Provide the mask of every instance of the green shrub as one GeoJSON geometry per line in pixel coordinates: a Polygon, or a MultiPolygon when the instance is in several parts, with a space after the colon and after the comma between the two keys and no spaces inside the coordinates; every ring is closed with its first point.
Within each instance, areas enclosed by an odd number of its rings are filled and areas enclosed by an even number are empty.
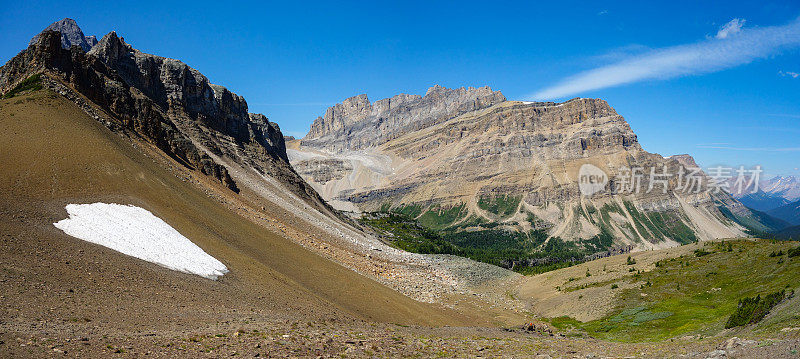
{"type": "Polygon", "coordinates": [[[769,255],[769,257],[779,257],[784,255],[784,252],[781,250],[777,251],[779,252],[772,251],[769,255]]]}
{"type": "Polygon", "coordinates": [[[697,249],[694,251],[694,255],[697,257],[702,257],[712,253],[703,249],[697,249]]]}
{"type": "Polygon", "coordinates": [[[748,297],[740,299],[736,310],[729,318],[725,326],[726,329],[756,323],[765,317],[773,307],[780,303],[785,298],[785,289],[781,291],[769,294],[762,299],[760,295],[753,297],[748,297]]]}
{"type": "Polygon", "coordinates": [[[40,74],[36,74],[31,76],[24,80],[11,90],[4,95],[3,98],[11,98],[22,92],[27,91],[37,91],[42,89],[41,78],[40,74]]]}
{"type": "Polygon", "coordinates": [[[788,257],[790,258],[800,256],[800,247],[799,247],[792,249],[788,250],[788,257]]]}

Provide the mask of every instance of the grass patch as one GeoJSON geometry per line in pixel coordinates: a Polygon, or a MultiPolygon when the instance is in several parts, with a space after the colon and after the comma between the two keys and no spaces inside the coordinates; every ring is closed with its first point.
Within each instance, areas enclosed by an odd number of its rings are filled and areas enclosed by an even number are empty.
{"type": "Polygon", "coordinates": [[[421,225],[431,229],[444,229],[449,227],[456,221],[465,216],[466,212],[465,204],[445,208],[441,207],[438,207],[430,209],[422,214],[417,219],[421,225]]]}
{"type": "Polygon", "coordinates": [[[374,216],[365,216],[361,218],[362,223],[369,225],[381,232],[389,238],[390,243],[399,248],[409,252],[434,254],[438,253],[447,254],[460,254],[460,249],[448,242],[440,238],[436,233],[397,213],[390,213],[390,214],[374,216]]]}
{"type": "MultiPolygon", "coordinates": [[[[708,244],[697,252],[706,254],[698,256],[693,253],[682,257],[659,261],[651,272],[633,273],[614,282],[611,287],[617,286],[619,292],[611,315],[594,321],[585,322],[558,320],[553,323],[568,323],[569,327],[575,327],[601,339],[621,341],[654,341],[690,334],[713,335],[725,328],[733,314],[741,311],[734,323],[749,322],[776,302],[772,298],[768,299],[764,294],[788,291],[800,282],[800,260],[795,259],[779,262],[769,257],[772,252],[787,251],[797,246],[793,243],[764,240],[737,240],[708,244]],[[739,308],[746,301],[744,308],[739,308]]],[[[781,309],[781,322],[773,325],[778,330],[783,327],[800,325],[800,316],[797,308],[781,309]]]]}
{"type": "Polygon", "coordinates": [[[37,91],[42,89],[41,76],[40,74],[36,74],[29,77],[21,82],[15,87],[11,90],[6,93],[3,97],[5,99],[11,98],[21,93],[28,91],[37,91]]]}
{"type": "Polygon", "coordinates": [[[623,203],[630,214],[638,231],[644,236],[650,234],[649,238],[653,240],[660,240],[668,237],[682,244],[686,244],[696,242],[697,238],[694,232],[683,222],[678,214],[673,212],[641,212],[629,201],[624,201],[623,203]]]}
{"type": "MultiPolygon", "coordinates": [[[[422,213],[423,208],[419,205],[405,205],[398,207],[394,208],[391,212],[395,213],[411,218],[415,218],[419,217],[422,213]]],[[[386,211],[381,211],[384,212],[386,211]]]]}
{"type": "Polygon", "coordinates": [[[478,207],[486,211],[497,215],[501,218],[505,218],[514,214],[519,206],[521,200],[521,196],[516,196],[502,195],[500,196],[481,196],[478,201],[478,207]]]}

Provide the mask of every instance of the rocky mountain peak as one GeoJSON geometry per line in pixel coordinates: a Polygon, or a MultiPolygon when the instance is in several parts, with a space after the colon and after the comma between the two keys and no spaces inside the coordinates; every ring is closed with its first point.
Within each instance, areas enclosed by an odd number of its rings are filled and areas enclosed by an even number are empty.
{"type": "Polygon", "coordinates": [[[114,32],[107,33],[89,52],[75,46],[63,49],[63,32],[47,30],[41,33],[33,44],[0,67],[0,92],[5,92],[34,75],[39,75],[42,85],[76,103],[91,116],[112,130],[134,138],[142,139],[151,143],[182,165],[218,180],[221,184],[235,192],[240,191],[236,181],[231,175],[228,168],[244,169],[260,176],[272,177],[301,199],[318,208],[327,211],[327,205],[294,171],[288,161],[284,139],[278,126],[262,115],[249,113],[245,99],[220,85],[211,84],[203,74],[180,61],[144,53],[135,49],[114,32]]]}
{"type": "Polygon", "coordinates": [[[133,51],[132,47],[124,42],[124,40],[117,35],[115,31],[112,31],[101,38],[101,39],[88,53],[103,59],[107,62],[115,62],[126,54],[133,51]]]}
{"type": "MultiPolygon", "coordinates": [[[[84,52],[88,52],[98,42],[95,36],[85,36],[75,20],[68,18],[64,18],[64,19],[54,22],[42,31],[58,31],[61,35],[61,48],[68,49],[73,46],[79,46],[84,52]]],[[[36,43],[41,35],[41,32],[29,41],[29,46],[36,43]]]]}
{"type": "Polygon", "coordinates": [[[443,90],[447,90],[445,88],[437,84],[428,89],[425,96],[427,96],[443,90]]]}
{"type": "Polygon", "coordinates": [[[800,179],[793,176],[777,176],[766,180],[762,180],[760,186],[763,191],[769,194],[787,199],[789,201],[795,201],[800,199],[800,179]]]}
{"type": "Polygon", "coordinates": [[[351,97],[327,109],[325,115],[317,118],[303,141],[305,145],[320,147],[335,151],[357,150],[378,145],[409,132],[434,125],[468,112],[483,109],[507,100],[499,91],[493,91],[487,86],[479,88],[466,87],[451,89],[436,85],[427,90],[425,96],[405,94],[400,94],[371,103],[366,94],[351,97]]]}
{"type": "Polygon", "coordinates": [[[680,154],[676,155],[673,155],[666,158],[669,159],[673,159],[677,161],[681,165],[686,168],[699,168],[699,167],[692,155],[686,154],[680,154]]]}

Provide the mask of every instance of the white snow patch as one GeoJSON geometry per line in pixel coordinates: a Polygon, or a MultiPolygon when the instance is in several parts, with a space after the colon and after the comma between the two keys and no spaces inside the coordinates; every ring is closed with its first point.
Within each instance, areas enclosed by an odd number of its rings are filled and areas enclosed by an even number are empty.
{"type": "Polygon", "coordinates": [[[58,228],[73,237],[104,246],[122,253],[178,271],[197,275],[214,280],[228,272],[225,265],[205,252],[161,219],[142,208],[130,205],[99,203],[91,204],[70,204],[65,207],[70,217],[53,224],[58,228]]]}

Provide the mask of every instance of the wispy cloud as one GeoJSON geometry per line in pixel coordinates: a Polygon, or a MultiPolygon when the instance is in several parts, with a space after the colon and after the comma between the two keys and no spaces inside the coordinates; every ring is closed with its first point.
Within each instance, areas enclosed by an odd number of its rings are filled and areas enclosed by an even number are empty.
{"type": "Polygon", "coordinates": [[[800,73],[788,71],[779,71],[779,75],[786,77],[796,78],[800,77],[800,73]]]}
{"type": "Polygon", "coordinates": [[[720,39],[724,39],[728,37],[733,34],[740,32],[746,20],[737,18],[735,18],[730,21],[722,26],[719,30],[715,36],[715,38],[720,39]]]}
{"type": "Polygon", "coordinates": [[[598,16],[606,15],[610,12],[607,10],[603,10],[597,13],[598,16]]]}
{"type": "Polygon", "coordinates": [[[723,26],[717,34],[720,38],[715,37],[695,43],[652,50],[646,53],[629,57],[612,64],[586,71],[568,78],[552,86],[539,91],[529,96],[530,100],[550,100],[582,93],[588,91],[617,86],[652,79],[665,79],[696,74],[709,73],[737,66],[778,53],[783,50],[800,46],[800,17],[786,25],[755,28],[740,28],[745,20],[738,20],[731,26],[732,21],[723,26]]]}

